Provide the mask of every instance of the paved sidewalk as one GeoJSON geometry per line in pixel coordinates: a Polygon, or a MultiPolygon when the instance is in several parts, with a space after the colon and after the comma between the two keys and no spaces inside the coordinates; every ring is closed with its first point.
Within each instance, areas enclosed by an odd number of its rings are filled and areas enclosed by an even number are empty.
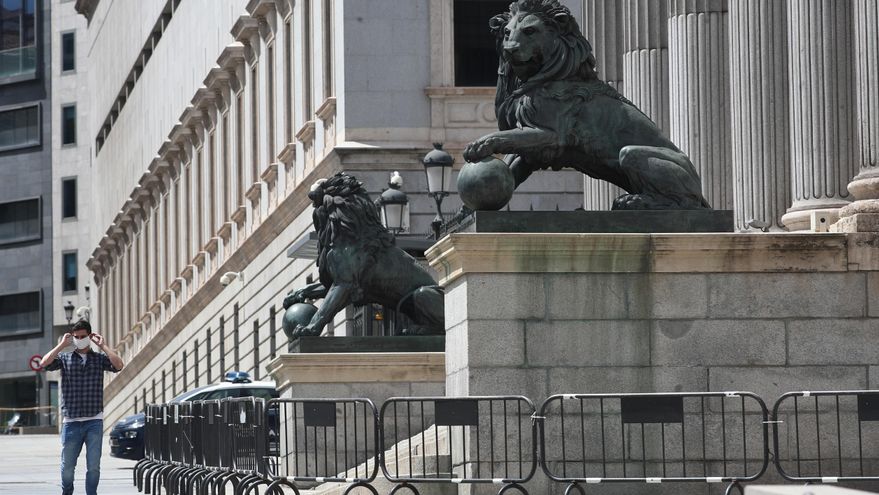
{"type": "MultiPolygon", "coordinates": [[[[13,436],[0,436],[0,495],[57,495],[61,494],[60,481],[60,454],[61,450],[60,437],[56,435],[17,435],[13,436]]],[[[110,457],[109,452],[109,440],[105,434],[101,468],[101,479],[98,490],[99,495],[133,495],[138,493],[132,482],[132,468],[136,462],[110,457]]],[[[77,462],[74,494],[84,495],[85,461],[85,447],[77,462]]]]}

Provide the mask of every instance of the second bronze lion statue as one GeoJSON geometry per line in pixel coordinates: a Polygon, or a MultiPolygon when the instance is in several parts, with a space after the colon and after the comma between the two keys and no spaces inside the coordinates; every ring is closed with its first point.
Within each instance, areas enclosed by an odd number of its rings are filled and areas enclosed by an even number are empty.
{"type": "Polygon", "coordinates": [[[519,0],[512,3],[509,11],[492,18],[490,26],[496,38],[500,61],[496,101],[495,105],[499,131],[482,137],[466,147],[463,158],[474,163],[492,154],[505,154],[517,186],[539,169],[571,167],[595,178],[610,182],[629,192],[614,201],[613,209],[702,209],[711,207],[702,195],[700,178],[689,158],[671,142],[647,116],[614,89],[598,78],[592,49],[567,7],[561,5],[558,0],[519,0]]]}
{"type": "Polygon", "coordinates": [[[409,317],[414,325],[406,329],[406,334],[442,334],[444,330],[444,306],[443,293],[428,271],[411,256],[395,245],[395,238],[380,222],[378,211],[360,182],[346,173],[339,173],[328,179],[321,179],[312,186],[309,196],[314,207],[313,222],[318,235],[318,257],[319,281],[289,293],[283,303],[284,308],[306,300],[324,298],[324,302],[307,325],[299,326],[293,330],[292,337],[317,336],[336,314],[350,304],[376,303],[396,309],[409,317]]]}

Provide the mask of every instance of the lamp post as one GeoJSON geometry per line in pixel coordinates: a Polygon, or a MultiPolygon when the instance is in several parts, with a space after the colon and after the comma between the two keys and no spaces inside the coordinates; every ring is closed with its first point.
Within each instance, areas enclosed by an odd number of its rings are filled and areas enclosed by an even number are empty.
{"type": "Polygon", "coordinates": [[[70,325],[75,307],[72,303],[72,302],[68,300],[66,304],[63,307],[65,313],[65,317],[69,327],[70,325]]]}
{"type": "Polygon", "coordinates": [[[395,235],[399,234],[406,229],[409,224],[409,201],[407,195],[399,189],[402,187],[403,181],[399,173],[394,171],[388,183],[389,189],[385,190],[376,202],[380,206],[384,226],[395,235]]]}
{"type": "Polygon", "coordinates": [[[454,161],[453,157],[448,153],[442,149],[442,143],[434,143],[434,149],[427,153],[422,161],[427,176],[428,188],[429,192],[436,202],[437,214],[431,225],[433,229],[435,239],[439,239],[440,230],[444,220],[441,207],[443,199],[448,196],[451,188],[452,168],[454,161]]]}

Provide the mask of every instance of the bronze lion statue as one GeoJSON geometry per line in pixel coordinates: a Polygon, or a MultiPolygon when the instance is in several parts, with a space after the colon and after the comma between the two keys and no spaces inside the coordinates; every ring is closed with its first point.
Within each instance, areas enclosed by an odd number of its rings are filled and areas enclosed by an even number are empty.
{"type": "Polygon", "coordinates": [[[414,325],[406,330],[405,334],[440,334],[444,332],[444,306],[443,293],[429,272],[411,256],[395,245],[395,238],[381,223],[377,207],[370,199],[361,182],[344,173],[339,173],[330,178],[318,180],[308,193],[314,207],[313,222],[318,235],[318,257],[319,281],[289,293],[283,301],[285,310],[292,305],[310,299],[324,298],[324,302],[308,324],[294,329],[291,337],[318,336],[336,314],[350,304],[376,303],[395,308],[410,318],[414,325]]]}
{"type": "Polygon", "coordinates": [[[492,154],[505,154],[517,187],[536,170],[569,167],[595,178],[613,183],[628,192],[614,201],[613,209],[702,209],[711,207],[702,195],[700,178],[690,159],[665,136],[651,119],[613,88],[598,78],[592,48],[568,9],[556,0],[519,0],[511,3],[509,11],[491,19],[490,28],[495,35],[500,59],[495,106],[499,130],[478,139],[465,148],[464,159],[474,163],[492,154]]]}

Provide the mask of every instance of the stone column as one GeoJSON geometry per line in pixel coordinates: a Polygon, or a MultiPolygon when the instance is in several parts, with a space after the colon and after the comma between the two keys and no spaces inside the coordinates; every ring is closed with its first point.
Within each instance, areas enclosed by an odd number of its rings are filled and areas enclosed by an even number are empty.
{"type": "Polygon", "coordinates": [[[787,8],[784,2],[760,0],[729,0],[730,97],[733,198],[736,229],[763,228],[775,231],[783,230],[781,218],[791,203],[790,173],[791,169],[789,120],[787,27],[786,20],[787,8]]]}
{"type": "Polygon", "coordinates": [[[624,32],[623,79],[625,83],[624,94],[647,115],[665,132],[669,132],[669,64],[668,41],[668,0],[624,0],[623,6],[624,32]]]}
{"type": "Polygon", "coordinates": [[[703,194],[715,209],[732,209],[732,181],[729,106],[729,65],[727,0],[669,0],[668,35],[669,39],[670,107],[670,137],[691,159],[701,177],[703,194]]]}
{"type": "Polygon", "coordinates": [[[858,173],[848,185],[848,189],[856,201],[840,211],[840,221],[833,230],[850,232],[879,231],[879,8],[875,0],[854,0],[855,39],[854,37],[857,110],[858,163],[860,167],[858,173]]]}
{"type": "Polygon", "coordinates": [[[790,49],[790,73],[789,92],[791,100],[792,204],[781,220],[790,231],[811,230],[812,214],[831,225],[840,208],[848,204],[850,197],[847,188],[850,178],[855,175],[857,166],[854,118],[852,46],[853,19],[852,2],[835,0],[788,0],[788,25],[790,49]]]}
{"type": "MultiPolygon", "coordinates": [[[[581,25],[583,33],[593,46],[600,78],[623,93],[623,36],[624,32],[623,5],[619,0],[583,0],[583,17],[581,25]]],[[[584,209],[589,210],[609,210],[614,199],[625,192],[611,183],[584,176],[584,209]]]]}

